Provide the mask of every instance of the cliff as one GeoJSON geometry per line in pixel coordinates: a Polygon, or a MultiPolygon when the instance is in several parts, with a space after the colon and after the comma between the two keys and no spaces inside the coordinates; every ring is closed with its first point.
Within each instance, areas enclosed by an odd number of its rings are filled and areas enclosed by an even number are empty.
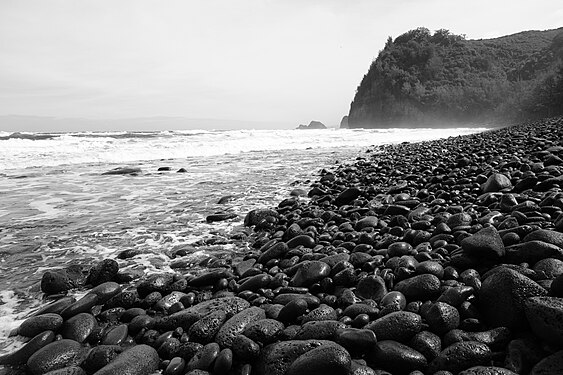
{"type": "Polygon", "coordinates": [[[464,36],[455,35],[446,30],[439,30],[432,34],[428,29],[418,28],[401,35],[394,39],[390,37],[362,79],[350,108],[348,120],[350,128],[413,127],[442,126],[501,123],[563,114],[563,28],[544,31],[527,31],[494,39],[466,40],[464,36]]]}

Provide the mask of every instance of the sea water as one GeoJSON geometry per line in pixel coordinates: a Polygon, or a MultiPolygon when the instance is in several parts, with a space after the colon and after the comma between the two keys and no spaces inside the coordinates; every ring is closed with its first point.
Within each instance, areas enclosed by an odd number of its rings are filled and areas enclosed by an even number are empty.
{"type": "Polygon", "coordinates": [[[13,349],[7,334],[40,305],[43,297],[39,285],[43,273],[47,270],[76,265],[86,267],[104,258],[117,259],[121,270],[141,274],[160,272],[194,273],[213,259],[230,259],[243,256],[249,246],[242,240],[231,240],[234,234],[244,234],[243,218],[250,209],[275,206],[295,188],[307,190],[322,168],[331,169],[339,163],[351,163],[357,156],[365,156],[369,146],[393,143],[422,141],[479,132],[484,128],[456,128],[452,129],[400,129],[366,130],[333,129],[319,130],[243,130],[215,131],[205,130],[141,132],[9,133],[0,131],[0,355],[13,349]],[[235,214],[236,218],[221,222],[207,223],[206,216],[218,212],[235,214]],[[140,172],[133,175],[106,175],[102,173],[121,167],[139,168],[140,172]],[[140,254],[125,260],[115,258],[121,251],[135,248],[140,254]],[[178,249],[186,256],[174,257],[178,249]]]}

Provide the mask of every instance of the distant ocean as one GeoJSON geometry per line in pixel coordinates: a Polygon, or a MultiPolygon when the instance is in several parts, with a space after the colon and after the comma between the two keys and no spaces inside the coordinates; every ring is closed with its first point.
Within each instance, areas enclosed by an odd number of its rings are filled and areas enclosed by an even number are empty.
{"type": "Polygon", "coordinates": [[[38,284],[45,270],[75,264],[87,266],[103,258],[114,258],[125,249],[138,249],[142,254],[126,260],[118,260],[121,269],[142,273],[161,272],[192,272],[211,259],[241,255],[248,249],[243,242],[229,241],[232,234],[243,230],[242,221],[247,211],[260,207],[274,207],[296,187],[306,190],[322,168],[330,169],[338,162],[349,162],[365,153],[368,146],[392,143],[423,141],[478,132],[486,129],[455,129],[315,130],[240,130],[218,131],[201,130],[150,132],[0,133],[0,301],[0,355],[9,348],[2,348],[3,337],[39,304],[42,296],[38,284]],[[222,222],[206,223],[206,216],[217,212],[237,214],[237,218],[222,222]],[[101,175],[107,171],[120,167],[140,168],[142,172],[135,175],[101,175]],[[172,260],[170,255],[182,248],[187,255],[172,260]],[[219,199],[230,196],[226,203],[219,204],[219,199]],[[182,167],[185,173],[177,173],[182,167]]]}

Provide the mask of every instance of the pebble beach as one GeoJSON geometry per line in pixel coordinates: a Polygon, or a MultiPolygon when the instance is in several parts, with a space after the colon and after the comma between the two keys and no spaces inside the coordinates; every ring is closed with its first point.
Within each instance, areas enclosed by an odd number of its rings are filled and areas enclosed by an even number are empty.
{"type": "MultiPolygon", "coordinates": [[[[354,159],[323,167],[308,188],[297,188],[273,207],[253,209],[246,213],[243,231],[232,235],[234,247],[243,239],[250,249],[235,259],[223,258],[210,262],[196,273],[156,272],[142,277],[121,270],[116,259],[131,259],[139,254],[125,251],[94,263],[85,273],[72,268],[47,269],[40,279],[45,302],[15,329],[7,340],[19,341],[17,348],[0,358],[0,374],[67,375],[94,374],[167,375],[288,374],[381,375],[460,374],[464,375],[563,374],[563,118],[551,118],[485,132],[417,143],[402,143],[372,147],[354,159]]],[[[208,215],[207,222],[229,221],[233,215],[208,215]]],[[[180,259],[185,255],[180,250],[171,256],[180,259]]]]}

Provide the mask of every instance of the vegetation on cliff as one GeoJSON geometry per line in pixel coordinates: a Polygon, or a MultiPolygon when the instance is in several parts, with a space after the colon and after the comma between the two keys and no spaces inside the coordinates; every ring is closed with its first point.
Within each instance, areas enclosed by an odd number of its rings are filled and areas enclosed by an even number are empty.
{"type": "Polygon", "coordinates": [[[419,28],[405,33],[394,39],[389,38],[384,48],[372,63],[368,72],[362,79],[350,108],[349,119],[350,127],[423,126],[478,123],[497,123],[558,115],[563,113],[563,28],[544,31],[528,31],[493,39],[467,40],[461,35],[455,35],[444,29],[431,33],[427,28],[419,28]]]}

